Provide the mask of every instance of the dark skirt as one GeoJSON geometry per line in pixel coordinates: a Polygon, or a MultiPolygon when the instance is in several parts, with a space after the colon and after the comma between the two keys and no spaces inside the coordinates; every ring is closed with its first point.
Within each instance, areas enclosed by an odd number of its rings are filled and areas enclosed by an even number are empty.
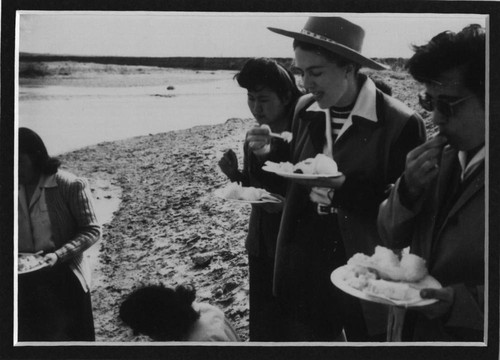
{"type": "Polygon", "coordinates": [[[85,292],[79,280],[67,264],[58,264],[51,268],[19,275],[18,280],[18,341],[95,341],[95,335],[90,292],[85,292]]]}
{"type": "Polygon", "coordinates": [[[294,237],[289,246],[288,268],[282,279],[286,289],[281,299],[292,322],[289,329],[290,335],[289,341],[333,341],[341,337],[343,329],[349,341],[367,341],[368,337],[366,326],[359,300],[343,292],[331,283],[330,276],[333,270],[340,266],[345,265],[347,261],[343,242],[338,224],[337,215],[324,215],[310,214],[302,218],[294,233],[294,237]]]}
{"type": "Polygon", "coordinates": [[[249,327],[250,341],[259,341],[263,342],[276,341],[286,341],[287,337],[286,333],[289,325],[286,321],[284,313],[272,291],[273,285],[274,259],[266,256],[249,256],[249,286],[250,290],[249,297],[250,306],[249,323],[249,327]]]}

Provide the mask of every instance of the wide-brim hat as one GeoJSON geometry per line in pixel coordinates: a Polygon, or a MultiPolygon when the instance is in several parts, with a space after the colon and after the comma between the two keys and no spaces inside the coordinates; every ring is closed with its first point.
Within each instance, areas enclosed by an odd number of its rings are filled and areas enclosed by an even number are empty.
{"type": "Polygon", "coordinates": [[[304,27],[301,32],[296,32],[270,27],[267,28],[276,33],[301,41],[319,46],[363,66],[378,70],[388,69],[388,66],[377,62],[361,54],[362,47],[365,34],[364,30],[359,26],[341,17],[309,17],[304,27]]]}

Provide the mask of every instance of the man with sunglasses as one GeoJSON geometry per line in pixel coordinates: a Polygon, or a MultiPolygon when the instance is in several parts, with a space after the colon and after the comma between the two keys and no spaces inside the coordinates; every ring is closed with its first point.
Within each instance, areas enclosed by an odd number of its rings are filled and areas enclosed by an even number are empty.
{"type": "MultiPolygon", "coordinates": [[[[407,64],[410,74],[425,86],[425,92],[419,96],[422,108],[432,112],[432,120],[438,131],[437,135],[408,154],[404,173],[397,182],[390,196],[380,207],[378,222],[380,234],[386,246],[396,249],[410,247],[410,251],[424,258],[430,274],[441,283],[442,289],[425,289],[420,292],[421,297],[438,300],[427,306],[409,308],[404,317],[402,340],[427,341],[483,341],[484,332],[485,210],[484,174],[485,152],[485,29],[477,25],[470,25],[457,34],[447,31],[436,36],[426,45],[414,47],[415,53],[407,64]]],[[[393,312],[401,315],[403,310],[393,312]]]]}

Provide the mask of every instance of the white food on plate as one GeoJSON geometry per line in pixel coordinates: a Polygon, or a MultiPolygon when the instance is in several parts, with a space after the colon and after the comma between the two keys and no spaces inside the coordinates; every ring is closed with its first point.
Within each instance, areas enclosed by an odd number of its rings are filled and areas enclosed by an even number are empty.
{"type": "Polygon", "coordinates": [[[314,172],[317,174],[334,174],[338,173],[338,168],[336,162],[331,158],[323,154],[317,154],[313,161],[314,163],[314,172]]]}
{"type": "Polygon", "coordinates": [[[348,265],[357,265],[367,267],[375,270],[382,279],[396,281],[417,282],[424,278],[428,273],[426,266],[425,260],[414,254],[403,254],[401,260],[399,260],[398,256],[391,250],[381,246],[377,246],[374,254],[370,257],[362,253],[358,253],[352,256],[348,261],[348,265]]]}
{"type": "Polygon", "coordinates": [[[420,295],[418,290],[412,287],[406,283],[397,283],[391,282],[381,279],[374,279],[369,281],[367,286],[365,292],[372,295],[384,297],[395,300],[412,301],[410,300],[420,299],[420,295]]]}
{"type": "Polygon", "coordinates": [[[403,270],[404,274],[404,278],[408,281],[413,282],[418,281],[426,276],[428,272],[425,264],[425,260],[415,254],[405,253],[402,256],[400,263],[400,266],[403,270]]]}
{"type": "Polygon", "coordinates": [[[295,173],[307,175],[334,175],[338,174],[338,167],[335,161],[331,158],[326,155],[322,154],[318,154],[313,158],[309,158],[299,162],[295,165],[289,162],[275,163],[267,160],[265,164],[269,170],[274,171],[285,173],[295,173]]]}
{"type": "Polygon", "coordinates": [[[262,199],[262,197],[269,194],[266,190],[253,187],[243,187],[236,183],[231,183],[227,186],[221,190],[221,196],[227,199],[241,200],[252,201],[258,201],[262,199]]]}
{"type": "Polygon", "coordinates": [[[25,272],[35,268],[42,265],[45,265],[46,263],[43,257],[44,256],[34,255],[22,255],[18,257],[18,271],[21,272],[25,272]]]}
{"type": "Polygon", "coordinates": [[[362,253],[356,253],[348,260],[347,267],[347,271],[344,276],[344,280],[347,285],[366,294],[400,301],[416,301],[421,300],[418,288],[412,286],[412,283],[416,283],[422,280],[428,275],[425,260],[414,254],[403,253],[401,259],[391,250],[381,246],[377,246],[372,257],[362,253]]]}
{"type": "Polygon", "coordinates": [[[313,157],[302,161],[296,164],[293,168],[293,172],[300,170],[303,174],[307,174],[310,175],[315,173],[315,166],[313,157]]]}

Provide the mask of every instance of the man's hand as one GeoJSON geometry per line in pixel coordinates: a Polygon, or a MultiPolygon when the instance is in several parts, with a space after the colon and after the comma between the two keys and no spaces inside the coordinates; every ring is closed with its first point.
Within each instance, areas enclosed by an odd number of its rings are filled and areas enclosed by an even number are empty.
{"type": "Polygon", "coordinates": [[[54,266],[57,262],[58,260],[58,256],[54,253],[48,253],[44,255],[44,260],[49,266],[50,267],[54,266]]]}
{"type": "Polygon", "coordinates": [[[238,162],[237,157],[233,150],[229,149],[224,153],[222,157],[219,161],[218,164],[221,170],[229,179],[233,179],[236,175],[238,171],[238,162]]]}
{"type": "Polygon", "coordinates": [[[442,151],[448,140],[444,136],[438,135],[432,139],[410,151],[406,158],[406,162],[404,176],[408,192],[412,200],[417,198],[429,185],[434,178],[439,174],[439,162],[442,151]]]}
{"type": "Polygon", "coordinates": [[[454,292],[453,288],[449,287],[438,289],[428,288],[420,290],[420,296],[424,299],[438,299],[437,302],[426,306],[414,307],[413,309],[420,312],[424,314],[427,318],[432,319],[444,316],[448,313],[453,303],[454,299],[454,292]]]}

